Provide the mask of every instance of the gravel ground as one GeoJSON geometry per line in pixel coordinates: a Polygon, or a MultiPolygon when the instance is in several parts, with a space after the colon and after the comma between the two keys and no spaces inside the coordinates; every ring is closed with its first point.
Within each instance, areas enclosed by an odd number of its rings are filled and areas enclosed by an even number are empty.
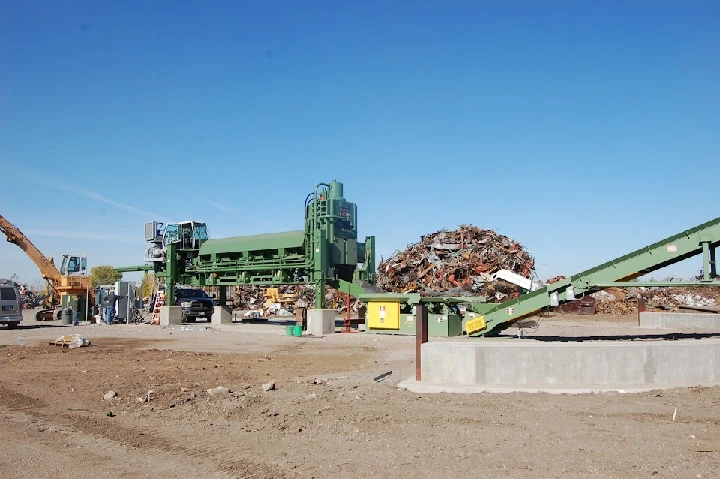
{"type": "MultiPolygon", "coordinates": [[[[720,461],[720,388],[683,388],[634,394],[537,394],[417,395],[394,386],[414,373],[414,337],[357,334],[337,334],[320,338],[285,337],[283,322],[224,325],[213,329],[203,324],[169,328],[145,325],[84,325],[73,327],[33,320],[29,319],[13,332],[0,326],[0,429],[5,450],[0,460],[0,477],[16,478],[177,477],[305,478],[428,477],[717,477],[720,461]],[[93,346],[70,350],[47,344],[57,336],[78,333],[91,340],[93,346]],[[380,383],[372,378],[391,370],[392,374],[380,383]]],[[[512,339],[519,329],[511,327],[499,341],[523,341],[561,337],[629,337],[643,334],[649,339],[663,339],[668,332],[639,330],[634,317],[587,317],[557,316],[522,323],[526,339],[512,339]]],[[[688,330],[679,334],[717,335],[712,331],[688,330]]]]}

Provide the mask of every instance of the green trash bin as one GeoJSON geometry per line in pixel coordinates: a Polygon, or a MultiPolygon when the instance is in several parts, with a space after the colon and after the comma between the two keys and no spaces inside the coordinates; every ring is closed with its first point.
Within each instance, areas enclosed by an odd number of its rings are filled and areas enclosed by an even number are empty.
{"type": "Polygon", "coordinates": [[[286,336],[294,336],[294,326],[290,325],[286,326],[286,336]]]}
{"type": "Polygon", "coordinates": [[[64,325],[68,325],[72,324],[71,317],[71,310],[67,308],[61,310],[61,323],[64,325]]]}
{"type": "Polygon", "coordinates": [[[297,337],[298,337],[302,336],[303,330],[302,331],[302,326],[298,325],[295,325],[293,328],[293,335],[297,337]]]}

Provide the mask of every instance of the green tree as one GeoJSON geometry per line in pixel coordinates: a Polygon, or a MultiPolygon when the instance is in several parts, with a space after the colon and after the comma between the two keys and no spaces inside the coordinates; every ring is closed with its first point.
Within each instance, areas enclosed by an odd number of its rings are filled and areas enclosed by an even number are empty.
{"type": "Polygon", "coordinates": [[[110,285],[122,279],[122,273],[118,272],[113,266],[107,265],[99,265],[94,267],[90,271],[90,275],[93,289],[94,288],[101,285],[110,285]]]}
{"type": "Polygon", "coordinates": [[[155,280],[154,273],[150,272],[146,272],[143,277],[141,284],[141,290],[142,298],[147,298],[151,297],[155,280]]]}

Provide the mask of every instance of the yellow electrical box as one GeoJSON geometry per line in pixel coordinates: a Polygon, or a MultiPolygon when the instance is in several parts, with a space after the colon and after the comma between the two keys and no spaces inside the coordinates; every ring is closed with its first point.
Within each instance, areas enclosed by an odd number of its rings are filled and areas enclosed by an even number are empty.
{"type": "Polygon", "coordinates": [[[371,329],[392,329],[396,330],[400,329],[400,302],[369,302],[367,308],[367,326],[371,329]]]}
{"type": "Polygon", "coordinates": [[[486,328],[486,324],[483,316],[480,316],[468,321],[465,326],[467,334],[472,334],[476,332],[480,331],[486,328]]]}

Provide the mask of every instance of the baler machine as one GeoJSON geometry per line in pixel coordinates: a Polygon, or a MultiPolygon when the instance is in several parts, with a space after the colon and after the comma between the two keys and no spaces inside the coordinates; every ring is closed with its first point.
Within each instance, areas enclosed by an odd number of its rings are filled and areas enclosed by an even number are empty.
{"type": "MultiPolygon", "coordinates": [[[[165,278],[166,285],[220,286],[255,285],[269,286],[299,284],[315,284],[315,308],[323,308],[325,284],[357,296],[375,283],[375,236],[366,237],[364,242],[357,242],[357,206],[343,198],[343,183],[333,181],[329,183],[319,183],[305,199],[305,230],[215,239],[210,239],[205,223],[189,221],[165,225],[158,222],[145,223],[145,237],[149,244],[145,260],[152,263],[156,276],[165,278]]],[[[173,287],[167,287],[168,304],[174,303],[173,287]]],[[[225,304],[225,288],[220,288],[219,304],[225,304]]]]}

